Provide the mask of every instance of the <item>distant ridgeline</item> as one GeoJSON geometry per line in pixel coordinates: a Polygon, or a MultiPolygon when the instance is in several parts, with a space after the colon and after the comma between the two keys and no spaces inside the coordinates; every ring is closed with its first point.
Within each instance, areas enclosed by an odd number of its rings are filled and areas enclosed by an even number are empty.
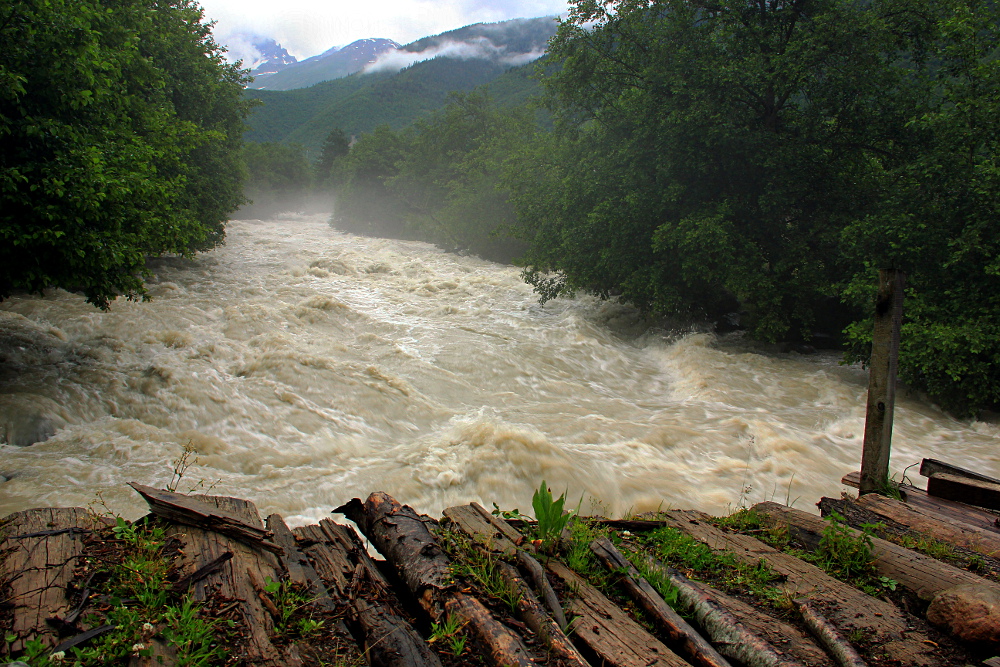
{"type": "Polygon", "coordinates": [[[318,156],[323,142],[333,127],[341,129],[350,137],[369,132],[382,123],[396,130],[445,105],[451,91],[465,92],[489,83],[494,100],[502,106],[521,102],[539,89],[526,65],[542,55],[557,26],[553,16],[468,26],[400,46],[387,39],[365,39],[300,62],[284,64],[267,74],[268,63],[264,63],[245,95],[263,101],[250,118],[246,140],[257,142],[277,142],[302,145],[310,155],[318,156]]]}

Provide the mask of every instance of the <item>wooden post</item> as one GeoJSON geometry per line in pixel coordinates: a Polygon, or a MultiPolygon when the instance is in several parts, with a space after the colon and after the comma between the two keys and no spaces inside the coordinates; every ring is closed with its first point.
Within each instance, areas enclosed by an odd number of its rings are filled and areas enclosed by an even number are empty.
{"type": "Polygon", "coordinates": [[[880,269],[876,306],[872,353],[869,368],[870,375],[860,481],[860,491],[862,495],[881,490],[888,478],[888,468],[890,453],[902,309],[904,273],[895,269],[880,269]]]}

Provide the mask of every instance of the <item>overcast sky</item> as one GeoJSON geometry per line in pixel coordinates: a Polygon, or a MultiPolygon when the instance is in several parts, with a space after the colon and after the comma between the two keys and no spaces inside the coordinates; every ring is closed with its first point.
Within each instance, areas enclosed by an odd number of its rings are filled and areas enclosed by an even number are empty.
{"type": "Polygon", "coordinates": [[[233,56],[249,58],[249,54],[240,53],[245,47],[237,35],[243,34],[258,35],[274,39],[300,60],[320,53],[334,46],[342,46],[358,39],[369,38],[388,38],[403,44],[425,36],[436,34],[477,22],[493,22],[516,18],[529,18],[566,13],[567,0],[233,0],[201,0],[207,19],[217,21],[215,32],[217,41],[230,47],[233,56]]]}

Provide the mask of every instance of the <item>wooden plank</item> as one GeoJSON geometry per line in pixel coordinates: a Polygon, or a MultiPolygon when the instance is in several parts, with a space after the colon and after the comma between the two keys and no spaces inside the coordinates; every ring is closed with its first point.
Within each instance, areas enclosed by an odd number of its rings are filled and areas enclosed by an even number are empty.
{"type": "MultiPolygon", "coordinates": [[[[294,644],[280,649],[269,641],[274,632],[273,620],[252,579],[262,584],[268,577],[277,582],[281,577],[283,569],[275,553],[252,546],[245,540],[228,536],[215,530],[186,525],[175,525],[166,529],[167,536],[178,536],[185,544],[182,568],[191,571],[229,551],[234,555],[216,572],[193,584],[190,594],[195,601],[204,601],[214,595],[242,601],[240,609],[244,619],[245,640],[232,647],[232,657],[264,667],[301,666],[301,661],[294,644]]],[[[226,517],[265,534],[256,506],[248,501],[228,497],[195,495],[183,497],[190,501],[188,506],[208,515],[226,517]]]]}
{"type": "Polygon", "coordinates": [[[858,505],[909,529],[922,534],[993,557],[1000,557],[1000,534],[984,529],[954,518],[946,520],[939,515],[917,505],[908,504],[877,494],[869,494],[857,500],[858,505]]]}
{"type": "Polygon", "coordinates": [[[935,473],[945,473],[996,484],[1000,484],[1000,479],[992,477],[934,459],[923,458],[921,463],[919,474],[925,477],[929,477],[935,473]]]}
{"type": "MultiPolygon", "coordinates": [[[[935,514],[945,520],[953,518],[983,529],[992,531],[1000,535],[1000,516],[984,509],[961,503],[934,497],[928,495],[926,490],[904,483],[899,487],[904,497],[904,501],[908,505],[922,509],[935,514]]],[[[858,488],[861,473],[853,472],[843,477],[841,483],[854,488],[858,488]]]]}
{"type": "Polygon", "coordinates": [[[872,349],[869,366],[869,384],[861,466],[860,494],[864,495],[879,490],[888,479],[888,469],[893,422],[903,297],[904,272],[894,269],[880,269],[875,307],[872,349]]]}
{"type": "Polygon", "coordinates": [[[198,501],[196,496],[190,496],[157,489],[132,482],[128,484],[141,495],[149,506],[152,513],[170,521],[213,531],[278,554],[283,554],[282,548],[270,541],[272,534],[261,526],[258,515],[256,525],[245,522],[232,512],[198,501]]]}
{"type": "Polygon", "coordinates": [[[752,566],[765,561],[783,581],[779,584],[782,590],[792,598],[804,597],[819,603],[831,621],[848,634],[852,630],[866,633],[876,645],[881,645],[904,664],[916,666],[946,665],[936,655],[925,634],[910,630],[913,619],[893,605],[869,596],[855,588],[833,578],[818,568],[791,555],[780,552],[750,536],[723,531],[710,524],[708,515],[692,511],[672,510],[660,513],[668,525],[704,543],[714,550],[730,552],[737,560],[752,566]]]}
{"type": "MultiPolygon", "coordinates": [[[[891,578],[923,599],[929,601],[942,591],[955,586],[966,584],[988,586],[990,582],[976,575],[877,537],[871,537],[872,549],[875,556],[875,565],[880,575],[891,578]]],[[[754,510],[788,526],[793,536],[801,541],[811,549],[817,548],[824,530],[829,525],[827,521],[818,516],[771,502],[764,502],[753,506],[754,510]]],[[[844,526],[853,536],[860,536],[861,532],[853,528],[844,526]]]]}
{"type": "Polygon", "coordinates": [[[574,572],[558,561],[549,561],[548,570],[562,581],[574,595],[567,603],[567,610],[577,618],[572,622],[573,635],[586,645],[599,659],[595,664],[611,667],[690,667],[687,663],[631,619],[616,605],[574,572]]]}
{"type": "Polygon", "coordinates": [[[1000,484],[980,480],[942,472],[932,474],[928,477],[927,492],[930,496],[1000,511],[1000,484]]]}
{"type": "Polygon", "coordinates": [[[73,606],[67,596],[66,588],[84,551],[84,537],[91,531],[105,528],[106,524],[83,508],[44,508],[17,512],[5,518],[2,525],[3,541],[0,541],[0,554],[7,554],[0,561],[0,580],[9,587],[11,603],[13,607],[13,625],[10,632],[18,638],[8,647],[11,652],[23,651],[25,641],[39,639],[47,646],[54,646],[58,641],[55,630],[45,622],[51,617],[64,618],[73,606]]]}
{"type": "Polygon", "coordinates": [[[517,546],[480,512],[470,505],[446,508],[442,514],[453,522],[464,533],[489,551],[498,553],[505,557],[513,557],[517,551],[517,546]]]}

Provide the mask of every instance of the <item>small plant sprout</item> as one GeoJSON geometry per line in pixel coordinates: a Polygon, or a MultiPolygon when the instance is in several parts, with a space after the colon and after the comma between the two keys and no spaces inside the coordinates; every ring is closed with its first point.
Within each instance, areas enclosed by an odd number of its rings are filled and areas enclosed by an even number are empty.
{"type": "Polygon", "coordinates": [[[537,521],[537,536],[548,548],[557,540],[573,514],[579,510],[564,511],[565,493],[561,494],[558,499],[554,499],[550,489],[543,479],[541,485],[533,494],[532,505],[537,521]]]}

